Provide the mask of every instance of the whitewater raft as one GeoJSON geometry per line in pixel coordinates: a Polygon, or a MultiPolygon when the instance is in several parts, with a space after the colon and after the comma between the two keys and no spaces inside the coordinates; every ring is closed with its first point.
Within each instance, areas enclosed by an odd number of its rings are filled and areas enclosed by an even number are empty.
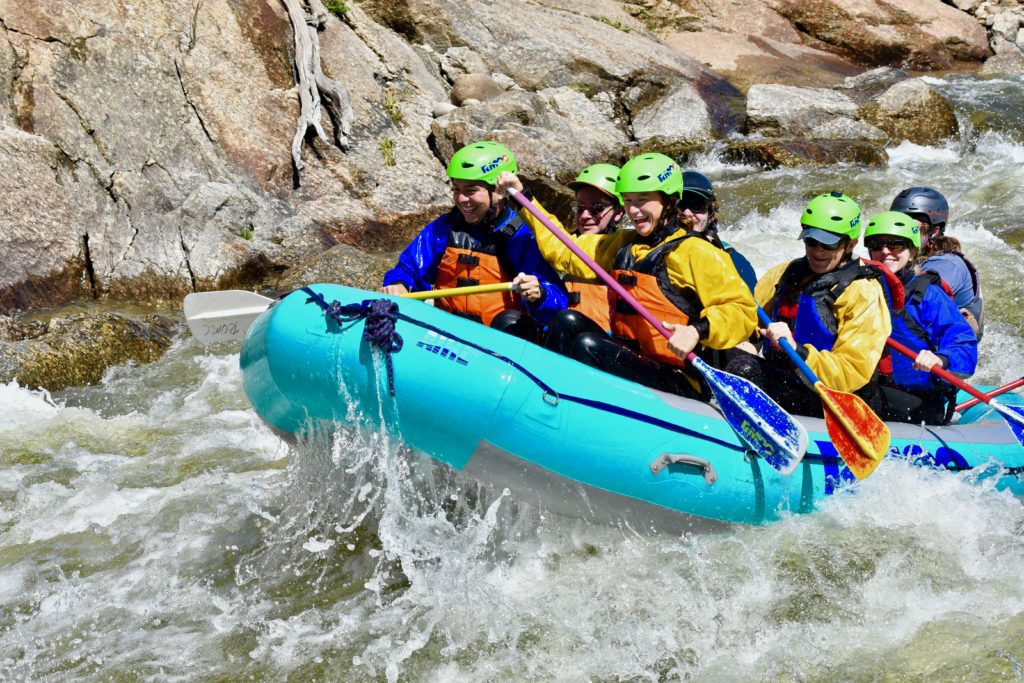
{"type": "MultiPolygon", "coordinates": [[[[853,481],[827,436],[823,419],[800,417],[810,436],[810,447],[795,473],[783,477],[745,447],[715,407],[632,383],[423,303],[337,285],[318,284],[293,292],[274,304],[251,325],[241,349],[244,390],[259,416],[285,439],[356,420],[365,427],[385,427],[412,448],[484,482],[565,515],[663,529],[707,528],[726,523],[762,524],[795,512],[810,512],[820,500],[853,481]],[[388,307],[381,299],[398,305],[393,337],[388,338],[371,311],[388,307]],[[371,325],[371,335],[395,350],[388,354],[365,339],[366,324],[371,325]]],[[[1024,451],[1004,421],[981,405],[969,410],[958,424],[940,427],[892,423],[891,456],[957,472],[974,469],[979,479],[996,478],[996,487],[1024,495],[1024,451]]]]}

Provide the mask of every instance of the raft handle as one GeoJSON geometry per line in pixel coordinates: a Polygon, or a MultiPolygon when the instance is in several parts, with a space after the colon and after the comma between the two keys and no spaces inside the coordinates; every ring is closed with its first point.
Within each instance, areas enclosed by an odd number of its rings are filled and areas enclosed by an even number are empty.
{"type": "Polygon", "coordinates": [[[689,465],[702,469],[705,482],[709,487],[717,481],[718,476],[712,464],[707,460],[693,455],[681,453],[662,453],[649,464],[652,474],[658,475],[670,465],[675,464],[689,465]]]}

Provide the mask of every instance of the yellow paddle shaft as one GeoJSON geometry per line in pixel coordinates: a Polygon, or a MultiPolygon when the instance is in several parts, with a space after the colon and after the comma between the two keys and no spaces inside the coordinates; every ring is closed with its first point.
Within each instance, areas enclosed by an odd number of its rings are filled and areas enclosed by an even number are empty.
{"type": "Polygon", "coordinates": [[[409,293],[403,295],[404,298],[419,300],[425,300],[439,298],[508,291],[514,288],[511,282],[468,286],[437,290],[433,290],[409,293]]]}

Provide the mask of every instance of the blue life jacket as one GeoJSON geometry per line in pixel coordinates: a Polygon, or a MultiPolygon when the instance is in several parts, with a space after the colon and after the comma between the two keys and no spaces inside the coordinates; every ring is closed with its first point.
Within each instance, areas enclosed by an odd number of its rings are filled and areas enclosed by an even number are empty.
{"type": "MultiPolygon", "coordinates": [[[[767,311],[773,321],[785,322],[790,326],[796,343],[809,345],[820,351],[831,350],[837,338],[838,326],[834,311],[835,302],[852,282],[862,279],[883,279],[883,275],[878,268],[855,258],[835,270],[819,276],[812,272],[805,256],[791,262],[781,276],[767,311]]],[[[766,345],[766,353],[782,354],[766,345]]]]}

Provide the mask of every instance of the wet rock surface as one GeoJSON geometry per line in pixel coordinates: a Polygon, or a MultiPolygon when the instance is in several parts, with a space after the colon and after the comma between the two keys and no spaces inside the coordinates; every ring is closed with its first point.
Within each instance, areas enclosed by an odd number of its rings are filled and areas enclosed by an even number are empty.
{"type": "Polygon", "coordinates": [[[110,312],[64,314],[47,320],[19,320],[9,317],[0,317],[0,382],[16,381],[23,386],[45,388],[52,391],[99,382],[109,367],[129,362],[148,363],[160,357],[180,332],[181,322],[168,315],[131,316],[110,312]]]}
{"type": "MultiPolygon", "coordinates": [[[[324,73],[349,91],[355,116],[348,150],[313,139],[302,146],[302,174],[293,169],[290,148],[299,111],[292,67],[292,29],[283,5],[269,0],[205,0],[188,6],[168,0],[139,0],[128,6],[60,0],[45,5],[0,0],[0,214],[6,227],[0,237],[0,314],[47,308],[78,299],[178,302],[188,291],[295,286],[304,278],[337,281],[373,289],[394,255],[422,225],[451,206],[443,168],[461,145],[486,137],[507,143],[541,200],[564,203],[564,184],[588,163],[623,160],[644,149],[680,155],[724,147],[723,157],[766,165],[885,164],[885,146],[905,139],[929,145],[959,134],[950,103],[924,82],[899,69],[976,68],[995,51],[988,72],[1020,70],[1020,6],[1008,0],[840,3],[836,0],[708,0],[699,4],[649,0],[644,3],[494,0],[368,0],[326,17],[318,34],[324,73]]],[[[150,351],[126,350],[116,336],[90,332],[94,345],[110,352],[74,351],[83,370],[23,375],[54,382],[95,381],[100,362],[142,361],[150,351]]],[[[5,343],[13,360],[35,344],[52,356],[67,344],[26,337],[5,343]]],[[[76,324],[121,329],[129,339],[144,333],[126,322],[85,314],[76,324]]]]}

